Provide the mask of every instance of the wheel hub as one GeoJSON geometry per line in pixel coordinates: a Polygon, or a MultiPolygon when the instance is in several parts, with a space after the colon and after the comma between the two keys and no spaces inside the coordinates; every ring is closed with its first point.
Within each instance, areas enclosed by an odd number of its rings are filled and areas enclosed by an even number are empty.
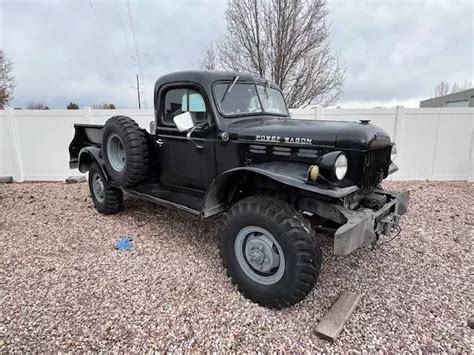
{"type": "Polygon", "coordinates": [[[92,185],[94,194],[96,198],[99,202],[103,202],[105,198],[104,185],[104,184],[100,175],[96,173],[93,177],[93,180],[92,185]]]}
{"type": "Polygon", "coordinates": [[[244,272],[253,280],[261,284],[270,285],[279,281],[283,275],[285,268],[285,259],[280,245],[270,232],[260,227],[254,226],[250,226],[242,229],[238,234],[235,243],[235,250],[238,263],[244,272]]]}
{"type": "Polygon", "coordinates": [[[250,265],[255,269],[262,272],[268,273],[274,267],[277,256],[273,250],[272,245],[272,241],[267,237],[263,235],[257,235],[253,234],[248,237],[247,243],[245,249],[245,255],[250,265]]]}
{"type": "Polygon", "coordinates": [[[262,264],[265,257],[265,255],[259,250],[257,250],[253,249],[251,253],[250,260],[254,263],[258,265],[260,265],[262,264]]]}
{"type": "Polygon", "coordinates": [[[124,145],[121,139],[117,134],[113,133],[108,137],[107,142],[107,149],[108,159],[113,169],[119,172],[125,169],[126,161],[126,154],[124,145]]]}

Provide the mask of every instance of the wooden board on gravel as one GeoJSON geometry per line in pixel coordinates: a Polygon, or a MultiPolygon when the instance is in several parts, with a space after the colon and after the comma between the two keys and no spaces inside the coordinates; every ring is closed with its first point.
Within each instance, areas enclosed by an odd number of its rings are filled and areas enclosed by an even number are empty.
{"type": "Polygon", "coordinates": [[[359,303],[361,299],[361,294],[350,292],[344,292],[333,305],[316,327],[315,333],[323,338],[334,342],[342,330],[344,325],[359,303]]]}
{"type": "Polygon", "coordinates": [[[0,183],[9,183],[13,182],[13,178],[10,176],[0,176],[0,183]]]}
{"type": "Polygon", "coordinates": [[[86,180],[85,176],[70,176],[65,180],[67,184],[69,184],[85,182],[86,180]]]}

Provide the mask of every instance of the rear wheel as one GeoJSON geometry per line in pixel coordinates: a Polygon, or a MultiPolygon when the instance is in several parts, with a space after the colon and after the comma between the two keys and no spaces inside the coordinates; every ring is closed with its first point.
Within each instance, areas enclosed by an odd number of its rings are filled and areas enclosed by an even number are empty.
{"type": "Polygon", "coordinates": [[[105,178],[97,163],[93,163],[90,168],[89,173],[89,188],[94,205],[99,212],[105,214],[114,214],[120,212],[123,206],[123,195],[122,190],[112,186],[110,184],[105,178]]]}
{"type": "Polygon", "coordinates": [[[304,299],[312,289],[317,280],[322,259],[320,250],[313,231],[308,221],[290,205],[285,202],[275,198],[263,197],[251,197],[238,202],[232,207],[228,213],[220,235],[220,247],[224,265],[228,274],[244,296],[264,306],[272,308],[282,308],[290,306],[304,299]]]}

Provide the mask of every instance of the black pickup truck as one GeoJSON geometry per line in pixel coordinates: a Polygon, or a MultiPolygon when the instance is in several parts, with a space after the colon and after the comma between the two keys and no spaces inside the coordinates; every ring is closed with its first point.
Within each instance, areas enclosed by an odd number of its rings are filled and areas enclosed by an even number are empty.
{"type": "Polygon", "coordinates": [[[187,71],[165,75],[156,82],[154,93],[155,120],[150,123],[150,134],[129,117],[115,116],[109,119],[104,126],[75,124],[75,135],[70,145],[70,167],[89,173],[89,185],[95,207],[103,214],[118,213],[122,208],[123,192],[204,218],[226,212],[219,230],[221,256],[228,275],[246,297],[267,307],[283,308],[303,300],[316,283],[323,258],[313,227],[329,223],[335,226],[333,253],[337,255],[347,255],[362,246],[376,242],[380,235],[390,235],[398,230],[400,217],[407,211],[409,192],[385,191],[381,186],[382,180],[398,169],[395,164],[396,148],[386,132],[364,120],[357,122],[312,121],[292,119],[280,90],[276,85],[259,77],[241,73],[187,71]]]}

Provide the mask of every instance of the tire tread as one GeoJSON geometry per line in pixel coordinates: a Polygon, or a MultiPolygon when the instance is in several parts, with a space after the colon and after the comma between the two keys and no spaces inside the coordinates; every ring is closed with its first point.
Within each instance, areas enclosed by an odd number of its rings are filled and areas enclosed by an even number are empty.
{"type": "Polygon", "coordinates": [[[143,181],[147,176],[149,163],[149,154],[147,140],[145,134],[135,121],[126,116],[114,116],[109,119],[104,126],[104,132],[102,146],[107,170],[110,174],[115,182],[125,187],[132,187],[137,185],[143,181]],[[127,161],[126,169],[124,173],[118,173],[112,168],[108,160],[106,144],[109,131],[118,133],[126,147],[127,161]]]}
{"type": "Polygon", "coordinates": [[[119,212],[123,209],[123,193],[121,189],[111,186],[106,180],[104,176],[97,163],[93,163],[90,168],[89,173],[89,185],[90,191],[95,208],[101,213],[107,215],[115,214],[119,212]],[[91,184],[92,176],[97,173],[100,174],[103,180],[104,184],[104,192],[105,198],[103,203],[101,203],[95,199],[93,189],[91,184]]]}

